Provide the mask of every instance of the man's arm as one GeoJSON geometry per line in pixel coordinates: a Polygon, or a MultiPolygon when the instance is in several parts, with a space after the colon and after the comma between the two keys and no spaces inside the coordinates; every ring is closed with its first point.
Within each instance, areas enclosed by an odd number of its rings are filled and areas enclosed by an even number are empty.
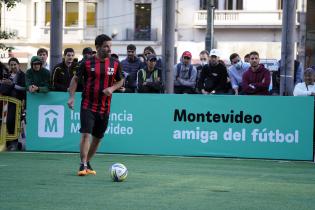
{"type": "Polygon", "coordinates": [[[74,100],[75,92],[77,88],[78,82],[78,76],[74,75],[71,80],[69,88],[69,96],[68,103],[67,103],[69,108],[72,109],[74,109],[74,100]]]}
{"type": "Polygon", "coordinates": [[[124,83],[124,79],[122,79],[119,81],[114,83],[114,85],[103,90],[103,92],[106,96],[110,96],[113,92],[121,87],[122,87],[123,83],[124,83]]]}

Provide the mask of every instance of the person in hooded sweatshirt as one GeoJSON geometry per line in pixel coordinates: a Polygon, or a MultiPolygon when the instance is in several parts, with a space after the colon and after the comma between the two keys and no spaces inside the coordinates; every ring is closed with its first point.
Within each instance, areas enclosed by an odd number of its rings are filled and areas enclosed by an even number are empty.
{"type": "Polygon", "coordinates": [[[37,56],[33,56],[31,59],[31,68],[26,71],[26,82],[25,80],[27,90],[32,93],[40,92],[44,93],[49,91],[50,81],[50,73],[47,69],[43,68],[42,60],[41,58],[37,56]]]}
{"type": "Polygon", "coordinates": [[[265,68],[263,64],[260,64],[260,61],[258,52],[254,51],[250,53],[250,67],[243,75],[242,82],[243,94],[248,95],[270,95],[269,88],[271,78],[269,70],[265,68]]]}
{"type": "Polygon", "coordinates": [[[174,92],[177,94],[194,94],[195,92],[196,79],[197,75],[197,71],[196,69],[191,63],[192,54],[188,51],[186,51],[182,53],[181,62],[175,65],[174,70],[174,92]]]}

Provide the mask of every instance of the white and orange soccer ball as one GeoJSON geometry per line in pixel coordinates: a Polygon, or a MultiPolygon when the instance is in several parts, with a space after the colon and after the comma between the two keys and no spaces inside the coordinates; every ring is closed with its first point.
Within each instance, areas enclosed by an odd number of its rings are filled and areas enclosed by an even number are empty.
{"type": "Polygon", "coordinates": [[[110,168],[110,175],[111,179],[115,182],[120,182],[124,181],[127,177],[128,173],[128,170],[126,166],[120,163],[117,163],[113,164],[110,168]]]}

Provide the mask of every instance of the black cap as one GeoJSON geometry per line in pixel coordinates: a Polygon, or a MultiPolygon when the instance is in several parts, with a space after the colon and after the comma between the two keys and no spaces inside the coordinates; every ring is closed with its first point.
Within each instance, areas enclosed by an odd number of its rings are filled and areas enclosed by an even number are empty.
{"type": "Polygon", "coordinates": [[[156,56],[154,54],[151,54],[147,55],[147,60],[150,61],[153,59],[157,60],[156,56]]]}
{"type": "Polygon", "coordinates": [[[83,49],[82,53],[83,55],[88,54],[92,54],[93,50],[91,49],[93,48],[87,47],[83,49]]]}

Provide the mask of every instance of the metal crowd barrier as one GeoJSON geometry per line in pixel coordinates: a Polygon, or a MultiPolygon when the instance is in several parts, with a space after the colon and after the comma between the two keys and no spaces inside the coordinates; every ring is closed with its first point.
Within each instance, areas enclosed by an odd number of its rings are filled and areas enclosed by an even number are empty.
{"type": "Polygon", "coordinates": [[[0,152],[6,150],[6,141],[11,141],[17,139],[18,139],[19,136],[21,131],[21,122],[20,124],[21,112],[22,102],[19,100],[15,98],[6,96],[0,96],[0,108],[1,112],[0,129],[0,152]],[[13,134],[9,134],[7,129],[7,125],[8,109],[10,103],[15,104],[16,106],[15,111],[16,109],[15,116],[15,121],[14,132],[13,134]]]}

